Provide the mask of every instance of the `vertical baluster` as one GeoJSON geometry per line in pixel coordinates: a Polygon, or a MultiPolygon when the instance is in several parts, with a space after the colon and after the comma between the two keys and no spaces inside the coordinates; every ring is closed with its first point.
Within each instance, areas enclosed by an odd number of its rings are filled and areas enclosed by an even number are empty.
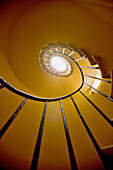
{"type": "Polygon", "coordinates": [[[79,91],[88,101],[100,114],[113,128],[113,123],[101,110],[88,98],[85,94],[80,91],[79,91]]]}
{"type": "Polygon", "coordinates": [[[96,89],[90,85],[86,83],[83,84],[85,84],[96,91],[100,94],[105,97],[109,100],[113,102],[113,99],[108,96],[105,94],[96,89]]]}
{"type": "Polygon", "coordinates": [[[45,119],[47,106],[47,102],[46,100],[44,107],[43,113],[41,121],[39,130],[37,139],[34,152],[31,165],[30,170],[37,170],[37,168],[39,157],[40,150],[41,142],[43,131],[45,119]]]}
{"type": "Polygon", "coordinates": [[[108,160],[106,156],[105,154],[104,156],[104,154],[100,148],[100,147],[97,142],[93,135],[86,122],[79,110],[73,98],[72,97],[71,95],[71,99],[74,105],[81,120],[90,138],[99,156],[106,170],[111,170],[110,166],[108,162],[108,160]]]}
{"type": "Polygon", "coordinates": [[[4,134],[8,128],[14,120],[24,105],[26,103],[27,99],[24,99],[24,100],[17,109],[14,113],[9,119],[6,123],[2,128],[0,131],[0,140],[1,138],[4,134]]]}
{"type": "Polygon", "coordinates": [[[99,69],[99,67],[94,67],[84,66],[80,66],[78,67],[82,68],[95,69],[99,69]]]}
{"type": "Polygon", "coordinates": [[[84,75],[84,76],[88,77],[102,81],[107,83],[111,83],[111,81],[106,80],[96,77],[85,74],[84,75]]]}
{"type": "Polygon", "coordinates": [[[80,58],[75,60],[76,62],[86,58],[87,57],[82,57],[80,58]]]}
{"type": "Polygon", "coordinates": [[[76,159],[75,158],[73,149],[70,137],[67,125],[64,112],[63,105],[61,100],[60,98],[60,103],[62,114],[63,121],[65,132],[67,142],[69,154],[70,161],[71,165],[71,169],[73,170],[77,170],[78,168],[77,169],[76,159]]]}

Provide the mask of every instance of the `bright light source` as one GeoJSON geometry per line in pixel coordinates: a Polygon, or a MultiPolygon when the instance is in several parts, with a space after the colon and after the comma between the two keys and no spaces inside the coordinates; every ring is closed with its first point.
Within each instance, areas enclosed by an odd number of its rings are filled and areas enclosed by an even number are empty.
{"type": "MultiPolygon", "coordinates": [[[[46,48],[41,50],[40,56],[39,60],[42,67],[42,68],[53,75],[58,76],[63,76],[63,77],[71,75],[71,74],[73,70],[72,71],[72,66],[70,62],[68,61],[70,61],[69,56],[67,53],[66,55],[67,48],[69,51],[68,47],[58,44],[54,44],[56,45],[51,45],[47,47],[46,48]],[[59,52],[59,48],[60,46],[60,50],[59,52]]],[[[70,56],[71,55],[75,52],[70,49],[70,56]]]]}
{"type": "Polygon", "coordinates": [[[63,72],[67,70],[67,65],[65,61],[62,57],[56,56],[54,57],[52,57],[51,62],[51,66],[58,72],[63,72]]]}

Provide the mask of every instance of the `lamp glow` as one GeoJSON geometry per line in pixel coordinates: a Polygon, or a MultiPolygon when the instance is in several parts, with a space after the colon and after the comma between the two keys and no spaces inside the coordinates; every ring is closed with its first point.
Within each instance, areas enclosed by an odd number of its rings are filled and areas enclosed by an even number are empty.
{"type": "Polygon", "coordinates": [[[51,61],[51,65],[55,70],[59,72],[63,72],[67,70],[67,65],[65,61],[64,61],[62,57],[56,56],[54,57],[52,57],[51,61]]]}
{"type": "Polygon", "coordinates": [[[60,44],[57,44],[48,46],[47,47],[42,49],[40,53],[40,58],[39,58],[41,66],[44,70],[53,75],[57,76],[61,76],[66,77],[70,75],[71,75],[71,74],[73,70],[72,71],[72,66],[70,62],[70,56],[71,55],[74,53],[75,52],[71,50],[73,49],[67,49],[69,48],[64,45],[64,46],[60,44]],[[67,50],[66,49],[70,50],[70,55],[65,54],[67,50]],[[59,52],[59,48],[60,46],[60,50],[59,52]]]}

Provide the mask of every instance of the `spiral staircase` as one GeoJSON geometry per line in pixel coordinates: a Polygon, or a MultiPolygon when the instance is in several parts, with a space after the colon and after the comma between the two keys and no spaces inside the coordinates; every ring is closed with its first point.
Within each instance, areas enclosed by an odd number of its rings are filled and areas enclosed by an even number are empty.
{"type": "Polygon", "coordinates": [[[89,170],[102,169],[113,169],[113,114],[113,62],[112,57],[113,53],[112,48],[113,23],[112,19],[113,15],[113,5],[112,1],[90,0],[72,0],[68,1],[64,0],[50,1],[41,0],[26,1],[28,0],[21,1],[8,0],[0,2],[0,80],[0,107],[1,111],[0,124],[0,169],[29,169],[33,170],[37,169],[42,170],[68,170],[85,169],[89,170]],[[55,56],[56,54],[65,58],[66,61],[70,63],[72,70],[68,76],[64,76],[57,75],[49,69],[48,62],[52,55],[55,56]]]}

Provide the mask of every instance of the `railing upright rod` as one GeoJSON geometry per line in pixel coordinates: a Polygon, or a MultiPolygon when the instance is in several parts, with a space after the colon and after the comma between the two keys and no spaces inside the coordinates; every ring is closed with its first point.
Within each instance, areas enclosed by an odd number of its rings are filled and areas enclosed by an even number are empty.
{"type": "Polygon", "coordinates": [[[32,161],[31,165],[30,170],[37,170],[38,163],[40,150],[41,143],[43,131],[45,119],[47,106],[47,102],[46,100],[44,107],[43,113],[41,121],[39,130],[37,139],[34,152],[33,155],[32,161]]]}
{"type": "Polygon", "coordinates": [[[109,168],[109,164],[107,159],[106,158],[106,157],[100,148],[100,147],[97,142],[93,135],[86,122],[79,110],[78,107],[75,102],[73,98],[71,97],[73,96],[70,97],[74,105],[81,120],[83,124],[83,125],[85,128],[94,146],[103,164],[106,170],[110,169],[109,168]]]}
{"type": "Polygon", "coordinates": [[[79,66],[80,68],[84,68],[95,69],[99,69],[99,67],[93,67],[83,66],[79,66]]]}
{"type": "Polygon", "coordinates": [[[96,77],[84,74],[84,76],[89,77],[95,79],[96,79],[109,83],[111,83],[111,81],[106,80],[96,77]]]}
{"type": "Polygon", "coordinates": [[[86,83],[83,84],[85,84],[96,91],[100,94],[105,97],[109,100],[113,102],[113,99],[101,92],[90,85],[86,83]]]}
{"type": "Polygon", "coordinates": [[[17,109],[14,113],[5,124],[0,131],[0,139],[1,139],[3,135],[4,135],[6,131],[9,127],[18,114],[24,105],[26,103],[27,99],[24,99],[24,100],[17,109]]]}
{"type": "Polygon", "coordinates": [[[71,169],[73,170],[77,170],[77,168],[78,170],[77,165],[74,153],[71,141],[68,129],[67,125],[64,111],[63,106],[61,99],[60,98],[60,103],[62,114],[63,121],[65,132],[67,142],[69,154],[70,161],[71,165],[71,169]]]}
{"type": "Polygon", "coordinates": [[[101,110],[88,98],[85,94],[80,91],[79,91],[88,101],[100,114],[113,128],[113,123],[101,110]]]}
{"type": "Polygon", "coordinates": [[[86,58],[87,57],[82,57],[80,58],[75,60],[76,62],[86,58]]]}

